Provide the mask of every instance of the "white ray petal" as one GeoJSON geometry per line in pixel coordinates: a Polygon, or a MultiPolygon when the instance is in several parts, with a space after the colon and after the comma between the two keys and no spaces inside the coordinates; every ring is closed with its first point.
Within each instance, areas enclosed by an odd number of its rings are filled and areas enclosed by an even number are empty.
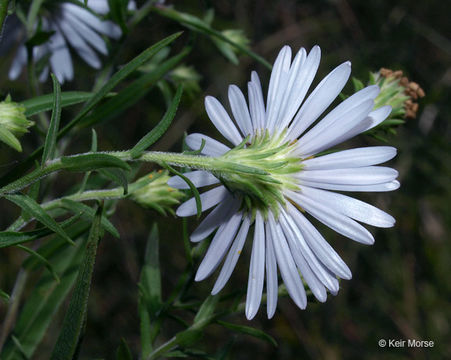
{"type": "Polygon", "coordinates": [[[266,256],[266,282],[267,304],[267,313],[268,319],[273,317],[277,306],[278,296],[278,287],[277,266],[276,259],[274,251],[273,242],[271,234],[268,223],[265,223],[266,256]]]}
{"type": "Polygon", "coordinates": [[[369,166],[365,167],[342,169],[320,170],[307,170],[299,172],[295,175],[299,180],[334,184],[355,185],[371,185],[389,182],[396,179],[398,172],[394,169],[388,167],[378,166],[369,166]]]}
{"type": "MultiPolygon", "coordinates": [[[[300,79],[301,72],[306,73],[306,70],[304,66],[307,56],[306,50],[302,47],[296,55],[290,67],[288,76],[286,92],[287,96],[283,96],[281,107],[277,121],[277,128],[285,128],[292,119],[301,104],[307,90],[303,93],[302,89],[306,87],[306,83],[300,79]]],[[[308,75],[312,75],[309,72],[308,75]]]]}
{"type": "Polygon", "coordinates": [[[306,242],[315,255],[331,272],[344,279],[348,280],[352,278],[352,274],[349,268],[346,264],[319,232],[293,205],[289,204],[287,209],[288,215],[293,219],[306,242]]]}
{"type": "Polygon", "coordinates": [[[332,209],[355,220],[378,227],[386,228],[394,226],[395,220],[392,216],[373,206],[364,202],[342,194],[312,188],[304,186],[302,189],[302,193],[313,201],[326,205],[332,209]]]}
{"type": "Polygon", "coordinates": [[[321,189],[342,191],[359,192],[385,192],[397,190],[400,186],[400,183],[396,180],[391,181],[383,183],[370,185],[359,185],[339,184],[335,184],[323,182],[318,182],[302,180],[303,181],[299,181],[299,185],[303,185],[321,189]]]}
{"type": "Polygon", "coordinates": [[[322,120],[304,135],[299,139],[298,146],[296,153],[303,154],[313,154],[319,151],[318,149],[329,148],[328,144],[346,134],[360,123],[362,123],[375,104],[372,100],[367,100],[343,115],[340,121],[336,121],[332,123],[322,131],[317,130],[326,119],[322,120]]]}
{"type": "Polygon", "coordinates": [[[368,117],[371,122],[363,131],[366,131],[377,126],[378,125],[388,117],[392,110],[391,106],[387,105],[382,107],[381,107],[373,111],[368,114],[368,117]]]}
{"type": "Polygon", "coordinates": [[[240,89],[235,85],[230,85],[228,94],[231,107],[235,120],[245,138],[248,135],[253,133],[253,129],[248,107],[244,96],[240,89]]]}
{"type": "Polygon", "coordinates": [[[215,284],[212,291],[212,295],[217,294],[225,285],[229,279],[235,267],[245,243],[246,238],[249,230],[250,224],[250,220],[248,215],[243,220],[243,221],[236,237],[229,251],[223,266],[215,284]]]}
{"type": "Polygon", "coordinates": [[[288,136],[291,139],[295,139],[302,133],[324,112],[340,93],[347,81],[351,72],[351,62],[345,62],[337,67],[324,78],[318,85],[304,103],[293,121],[293,124],[289,132],[293,134],[288,136]]]}
{"type": "Polygon", "coordinates": [[[193,150],[195,151],[200,149],[202,144],[202,140],[205,140],[205,144],[202,150],[201,149],[201,154],[209,156],[217,157],[222,155],[231,149],[230,148],[216,140],[206,135],[198,133],[189,134],[185,139],[186,144],[193,150]]]}
{"type": "Polygon", "coordinates": [[[311,269],[303,255],[302,251],[299,245],[295,235],[288,224],[285,218],[286,214],[280,216],[279,220],[284,232],[285,236],[288,241],[293,258],[299,270],[315,297],[321,302],[325,302],[327,298],[327,292],[324,286],[311,269]]]}
{"type": "MultiPolygon", "coordinates": [[[[213,175],[206,171],[198,170],[190,172],[182,174],[186,177],[191,181],[196,188],[202,187],[214,184],[219,183],[219,180],[213,175]]],[[[171,177],[167,183],[169,186],[178,189],[188,189],[190,188],[186,181],[182,179],[182,178],[178,176],[173,176],[175,177],[171,177]]]]}
{"type": "MultiPolygon", "coordinates": [[[[279,125],[281,129],[285,129],[292,120],[292,125],[300,123],[298,114],[293,120],[293,117],[297,112],[309,89],[318,69],[321,57],[321,51],[319,46],[314,46],[298,71],[294,82],[294,86],[290,94],[288,94],[287,107],[285,112],[281,117],[281,121],[279,125]]],[[[288,131],[287,138],[290,132],[288,131]]]]}
{"type": "Polygon", "coordinates": [[[225,222],[239,209],[240,201],[232,196],[233,195],[228,194],[221,203],[218,204],[203,220],[193,232],[190,237],[191,242],[198,242],[203,240],[212,233],[220,226],[225,222]]]}
{"type": "Polygon", "coordinates": [[[242,212],[238,213],[235,213],[227,222],[220,226],[213,239],[196,273],[195,281],[201,281],[211,275],[220,263],[235,237],[237,231],[242,218],[242,212]]]}
{"type": "MultiPolygon", "coordinates": [[[[223,186],[219,186],[204,193],[200,194],[200,198],[202,207],[202,212],[214,206],[223,200],[228,194],[228,190],[223,186]]],[[[195,215],[197,212],[196,202],[194,196],[179,206],[176,212],[176,216],[185,217],[195,215]]]]}
{"type": "Polygon", "coordinates": [[[277,262],[284,283],[290,296],[299,308],[305,309],[307,302],[305,291],[299,274],[285,236],[279,224],[276,223],[274,218],[272,212],[268,212],[268,221],[277,262]]]}
{"type": "Polygon", "coordinates": [[[376,165],[387,161],[393,158],[396,154],[396,148],[388,146],[375,146],[371,147],[357,148],[340,151],[326,155],[305,160],[302,163],[304,170],[324,170],[329,169],[350,168],[376,165]]]}
{"type": "MultiPolygon", "coordinates": [[[[286,223],[294,234],[293,238],[296,242],[297,246],[310,267],[312,271],[324,286],[329,289],[333,293],[338,292],[339,288],[338,280],[333,273],[329,271],[326,267],[318,258],[308,245],[296,223],[294,218],[292,218],[291,213],[289,216],[282,208],[281,212],[285,219],[286,223]]],[[[292,204],[288,204],[288,210],[294,208],[292,204]]]]}
{"type": "Polygon", "coordinates": [[[335,231],[355,241],[365,244],[374,244],[374,238],[369,231],[355,221],[350,218],[335,211],[328,206],[317,202],[307,197],[301,193],[287,190],[286,195],[313,216],[335,231]]]}
{"type": "Polygon", "coordinates": [[[205,107],[208,115],[210,119],[215,126],[222,135],[232,143],[237,146],[241,142],[243,138],[238,131],[235,125],[220,102],[215,98],[211,96],[207,96],[205,99],[205,107]]]}
{"type": "Polygon", "coordinates": [[[257,210],[255,221],[255,227],[249,271],[249,273],[246,302],[246,307],[245,311],[247,319],[250,320],[255,317],[256,314],[260,305],[262,295],[265,271],[265,233],[262,215],[257,210]]]}
{"type": "Polygon", "coordinates": [[[264,128],[266,121],[266,113],[262,91],[261,84],[258,75],[255,71],[252,71],[251,76],[251,80],[248,84],[249,108],[253,126],[254,132],[258,129],[264,128]]]}
{"type": "MultiPolygon", "coordinates": [[[[369,86],[357,92],[339,104],[332,110],[318,123],[308,132],[310,137],[314,138],[329,128],[334,124],[340,124],[358,109],[361,108],[362,104],[370,100],[374,100],[379,92],[379,87],[375,85],[369,86]]],[[[302,122],[297,121],[293,121],[287,136],[293,140],[299,137],[306,128],[303,126],[302,122]]],[[[307,135],[306,133],[303,138],[307,135]]]]}
{"type": "Polygon", "coordinates": [[[287,85],[291,60],[291,48],[288,46],[284,46],[279,53],[273,66],[270,79],[267,101],[267,114],[266,127],[271,133],[277,123],[277,118],[287,85]]]}

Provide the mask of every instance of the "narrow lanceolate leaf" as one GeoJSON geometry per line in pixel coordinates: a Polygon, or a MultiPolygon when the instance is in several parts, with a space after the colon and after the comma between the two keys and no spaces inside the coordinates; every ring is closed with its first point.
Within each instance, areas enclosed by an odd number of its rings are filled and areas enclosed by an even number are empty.
{"type": "Polygon", "coordinates": [[[143,267],[142,268],[139,286],[140,291],[139,302],[140,329],[141,335],[141,354],[143,359],[147,358],[152,350],[152,327],[155,323],[152,324],[151,319],[155,319],[158,311],[162,307],[161,288],[161,278],[159,262],[159,242],[158,225],[154,223],[151,230],[147,243],[143,267]]]}
{"type": "MultiPolygon", "coordinates": [[[[53,102],[54,94],[46,94],[26,100],[21,103],[26,107],[25,114],[28,117],[39,113],[45,111],[51,110],[53,106],[53,102]]],[[[66,92],[61,92],[61,106],[62,108],[84,102],[88,101],[94,94],[90,92],[72,91],[66,92]]]]}
{"type": "Polygon", "coordinates": [[[153,70],[143,75],[134,81],[124,89],[119,92],[115,97],[106,101],[98,106],[80,122],[80,126],[86,127],[95,125],[95,124],[109,120],[120,115],[121,113],[135,104],[140,100],[145,97],[155,84],[179,63],[189,52],[191,48],[187,48],[180,53],[168,59],[162,64],[157,67],[153,70]]]}
{"type": "Polygon", "coordinates": [[[192,328],[202,328],[208,324],[213,316],[216,308],[217,303],[220,297],[218,296],[209,295],[203,303],[200,308],[194,319],[193,323],[192,328]]]}
{"type": "Polygon", "coordinates": [[[0,298],[2,299],[6,302],[8,302],[10,298],[9,294],[8,294],[4,291],[0,289],[0,298]]]}
{"type": "Polygon", "coordinates": [[[71,244],[75,244],[73,242],[57,222],[34,200],[30,197],[26,195],[20,194],[14,195],[5,195],[5,198],[10,201],[13,202],[20,207],[26,212],[48,228],[59,235],[71,244]]]}
{"type": "Polygon", "coordinates": [[[52,265],[50,264],[48,260],[41,255],[35,251],[25,246],[21,245],[17,245],[17,247],[25,251],[35,258],[38,262],[42,263],[49,271],[55,280],[55,281],[59,282],[60,280],[52,265]]]}
{"type": "Polygon", "coordinates": [[[52,72],[51,76],[53,83],[53,90],[54,94],[52,112],[51,120],[48,129],[45,141],[42,158],[41,166],[44,166],[46,161],[53,158],[55,153],[56,143],[60,120],[61,114],[61,88],[59,82],[52,72]]]}
{"type": "MultiPolygon", "coordinates": [[[[95,210],[92,208],[82,203],[67,199],[62,199],[61,202],[63,207],[68,210],[74,213],[81,213],[81,217],[88,219],[89,221],[93,221],[95,214],[95,210]]],[[[117,238],[121,237],[120,236],[118,230],[114,226],[105,216],[102,216],[101,223],[102,227],[112,235],[117,238]]]]}
{"type": "Polygon", "coordinates": [[[96,154],[85,154],[70,156],[66,156],[61,158],[61,162],[65,170],[79,172],[84,172],[89,171],[96,170],[100,168],[119,168],[128,171],[130,170],[130,166],[122,160],[114,156],[106,154],[98,153],[96,154]]]}
{"type": "Polygon", "coordinates": [[[146,149],[157,141],[166,131],[172,122],[175,116],[183,91],[183,87],[179,86],[173,99],[162,120],[133,147],[130,152],[131,157],[134,158],[139,157],[142,153],[146,149]]]}
{"type": "Polygon", "coordinates": [[[107,169],[99,169],[98,172],[100,174],[104,177],[115,182],[119,185],[123,187],[124,191],[124,195],[127,195],[128,191],[128,182],[127,178],[122,170],[113,168],[111,169],[105,168],[107,169]]]}
{"type": "MultiPolygon", "coordinates": [[[[65,246],[62,251],[52,255],[48,252],[39,251],[42,255],[51,260],[52,265],[61,278],[58,284],[48,272],[43,272],[35,287],[26,299],[19,314],[13,331],[18,341],[17,343],[9,339],[0,355],[1,360],[32,359],[36,349],[44,337],[47,329],[73,285],[77,276],[77,271],[84,255],[85,241],[81,242],[77,242],[77,246],[65,246]],[[18,342],[21,346],[21,351],[17,346],[18,342]]],[[[23,265],[29,272],[34,268],[24,265],[30,261],[30,257],[23,265]]],[[[54,241],[43,246],[47,248],[54,245],[54,241]]],[[[63,241],[59,240],[60,245],[64,246],[63,241]]],[[[71,236],[76,237],[72,232],[71,236]]]]}
{"type": "Polygon", "coordinates": [[[143,292],[144,299],[153,316],[158,311],[162,304],[161,289],[161,280],[159,260],[159,238],[158,227],[156,223],[153,224],[147,243],[144,263],[141,274],[140,287],[143,292]]]}
{"type": "Polygon", "coordinates": [[[234,324],[218,320],[217,323],[227,328],[240,333],[247,334],[265,341],[273,345],[274,346],[278,346],[278,345],[275,339],[261,330],[252,327],[234,324]]]}
{"type": "Polygon", "coordinates": [[[17,151],[22,153],[22,148],[20,143],[13,133],[4,127],[0,125],[0,141],[11,147],[17,151]]]}
{"type": "Polygon", "coordinates": [[[130,350],[125,340],[122,338],[119,346],[116,353],[116,360],[133,360],[133,358],[130,350]]]}
{"type": "MultiPolygon", "coordinates": [[[[46,227],[46,228],[37,229],[32,231],[24,232],[6,231],[0,232],[0,248],[8,247],[10,246],[22,244],[28,242],[45,237],[53,233],[54,232],[46,227]]],[[[63,229],[74,224],[77,221],[81,214],[78,214],[60,223],[60,227],[63,229]]]]}
{"type": "Polygon", "coordinates": [[[85,256],[80,268],[66,315],[65,316],[60,334],[52,353],[51,360],[70,360],[72,359],[78,344],[82,330],[83,324],[85,320],[89,295],[91,282],[94,266],[98,243],[101,235],[101,229],[102,207],[98,207],[90,232],[87,244],[85,256]]]}

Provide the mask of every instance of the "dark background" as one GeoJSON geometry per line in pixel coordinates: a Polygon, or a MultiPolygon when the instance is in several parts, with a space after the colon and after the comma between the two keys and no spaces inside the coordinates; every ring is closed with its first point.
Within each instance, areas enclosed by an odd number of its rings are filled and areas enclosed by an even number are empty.
{"type": "MultiPolygon", "coordinates": [[[[280,298],[277,312],[272,320],[267,320],[264,305],[251,323],[240,313],[227,320],[264,329],[280,343],[277,348],[249,336],[235,335],[216,324],[209,327],[199,346],[213,354],[233,338],[232,359],[409,359],[451,359],[451,282],[449,278],[451,269],[450,216],[450,158],[449,154],[451,103],[451,23],[449,19],[451,4],[444,0],[414,1],[198,1],[169,1],[179,10],[202,16],[210,7],[215,10],[214,27],[218,29],[241,28],[250,37],[252,50],[272,62],[282,45],[289,44],[295,53],[300,46],[310,49],[316,43],[322,47],[322,60],[315,83],[343,61],[352,60],[353,75],[365,81],[369,72],[384,67],[403,70],[406,76],[419,83],[426,92],[416,119],[411,119],[388,141],[400,151],[390,165],[400,171],[401,188],[394,193],[364,195],[360,197],[389,212],[398,220],[393,229],[370,229],[377,241],[370,247],[357,244],[321,226],[320,230],[348,264],[353,273],[353,280],[341,282],[341,289],[336,297],[330,296],[325,304],[311,302],[305,310],[298,310],[289,298],[280,298]],[[413,339],[434,341],[433,349],[391,348],[380,349],[378,339],[413,339]]],[[[162,284],[165,295],[172,289],[185,264],[180,220],[164,218],[131,202],[120,202],[112,220],[121,233],[121,240],[105,237],[100,247],[94,276],[83,355],[87,358],[111,357],[123,336],[135,351],[139,345],[139,319],[137,313],[137,287],[145,242],[152,222],[157,221],[160,227],[162,284]]],[[[270,72],[250,58],[241,55],[238,67],[229,63],[206,37],[198,35],[186,63],[195,67],[202,77],[200,84],[202,92],[193,98],[185,97],[169,132],[155,145],[154,149],[180,151],[183,132],[202,132],[219,137],[207,119],[203,106],[204,95],[215,95],[226,104],[227,85],[235,83],[245,92],[251,70],[257,70],[266,89],[270,72]]],[[[107,150],[129,148],[160,119],[165,102],[157,89],[149,97],[108,124],[97,126],[100,149],[107,150]]],[[[178,24],[152,14],[130,33],[119,53],[124,63],[146,47],[181,28],[178,24]]],[[[3,290],[11,286],[22,257],[13,248],[0,251],[0,278],[3,290]]],[[[222,293],[246,288],[250,247],[249,242],[229,283],[222,293]]],[[[93,84],[93,71],[80,61],[76,61],[76,81],[64,85],[63,90],[88,90],[93,84]]],[[[0,75],[2,93],[8,88],[16,101],[26,97],[25,77],[16,82],[8,82],[4,70],[0,75]]],[[[89,130],[77,134],[68,145],[67,154],[89,149],[89,130]]],[[[214,277],[192,287],[192,297],[205,298],[214,284],[214,277]]],[[[2,204],[1,221],[3,228],[18,215],[17,209],[2,204]]],[[[181,328],[169,319],[162,330],[160,341],[165,341],[181,328]]],[[[2,146],[0,156],[2,165],[14,161],[17,154],[2,146]]],[[[42,349],[47,348],[57,333],[61,318],[52,325],[42,349]]],[[[372,138],[362,137],[353,141],[354,145],[383,145],[372,138]]],[[[72,179],[61,178],[53,193],[66,190],[72,179]]],[[[36,145],[31,137],[23,139],[25,153],[36,145]]],[[[0,67],[7,70],[12,57],[0,59],[0,67]]],[[[187,29],[175,48],[181,48],[189,37],[187,29]]],[[[189,229],[194,229],[198,221],[189,219],[189,229]]]]}

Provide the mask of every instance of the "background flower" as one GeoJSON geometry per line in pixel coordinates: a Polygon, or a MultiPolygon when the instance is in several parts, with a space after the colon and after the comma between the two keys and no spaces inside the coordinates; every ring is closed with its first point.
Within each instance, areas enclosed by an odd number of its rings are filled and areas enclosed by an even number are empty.
{"type": "MultiPolygon", "coordinates": [[[[41,9],[44,14],[41,18],[39,32],[51,34],[47,42],[33,47],[33,61],[36,63],[47,57],[52,71],[61,83],[67,80],[72,80],[74,76],[72,60],[69,50],[70,46],[92,68],[97,69],[101,68],[101,61],[96,51],[105,56],[108,54],[107,44],[103,37],[106,36],[117,40],[122,34],[119,26],[108,20],[102,20],[99,16],[109,13],[108,0],[92,0],[88,2],[89,9],[82,7],[83,2],[79,0],[80,5],[69,2],[60,2],[50,5],[48,9],[41,9]],[[98,14],[96,16],[92,11],[98,14]]],[[[24,43],[18,49],[9,71],[9,78],[13,80],[17,79],[27,61],[27,50],[24,43]]],[[[39,76],[39,81],[46,81],[49,71],[49,66],[45,64],[39,76]]],[[[129,6],[130,10],[135,8],[134,2],[130,2],[129,6]]]]}

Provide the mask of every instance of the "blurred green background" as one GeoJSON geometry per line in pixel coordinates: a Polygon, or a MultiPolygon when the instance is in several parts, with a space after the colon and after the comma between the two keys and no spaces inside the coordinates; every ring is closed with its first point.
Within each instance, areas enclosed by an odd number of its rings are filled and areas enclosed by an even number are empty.
{"type": "MultiPolygon", "coordinates": [[[[400,171],[401,189],[392,193],[363,195],[359,197],[389,212],[398,220],[393,229],[370,229],[377,241],[370,247],[357,244],[319,225],[321,232],[341,255],[353,272],[353,280],[341,282],[341,289],[336,297],[330,296],[325,304],[310,302],[306,310],[300,310],[287,298],[280,298],[277,312],[273,319],[267,321],[264,306],[251,323],[240,313],[227,320],[264,329],[278,341],[278,348],[249,336],[237,335],[216,325],[209,327],[198,346],[213,354],[233,339],[231,359],[451,359],[451,290],[450,193],[451,41],[450,2],[441,0],[421,1],[271,1],[267,0],[215,1],[169,1],[176,9],[202,17],[208,9],[215,9],[213,27],[219,29],[242,28],[251,41],[249,46],[271,63],[281,47],[287,43],[295,51],[302,46],[309,49],[317,43],[322,49],[322,59],[316,83],[334,67],[347,60],[352,60],[353,76],[367,81],[368,72],[384,67],[403,70],[410,80],[418,82],[426,92],[416,119],[410,119],[388,142],[398,148],[398,156],[389,164],[400,171]],[[395,348],[379,348],[378,339],[413,339],[434,341],[433,349],[395,348]]],[[[139,345],[139,319],[137,313],[137,286],[146,239],[153,221],[159,223],[161,238],[161,264],[163,291],[169,294],[185,266],[181,221],[172,217],[166,218],[128,201],[122,201],[111,219],[122,235],[119,240],[106,235],[99,249],[89,305],[88,324],[81,358],[112,358],[122,336],[134,350],[139,345]]],[[[174,53],[190,40],[194,49],[184,62],[199,71],[201,92],[192,97],[185,96],[170,131],[152,148],[159,150],[180,151],[183,132],[202,132],[218,138],[203,109],[203,100],[206,94],[216,96],[226,104],[228,84],[237,84],[245,93],[251,70],[257,70],[266,89],[270,72],[247,56],[241,56],[237,67],[225,59],[210,40],[200,35],[191,36],[187,29],[175,45],[174,53]]],[[[104,125],[96,125],[100,150],[127,149],[159,121],[165,106],[161,92],[156,88],[136,106],[104,125]]],[[[119,61],[127,61],[151,44],[182,28],[176,22],[151,14],[129,34],[118,50],[119,61]]],[[[0,289],[10,289],[24,255],[13,248],[0,251],[0,289]]],[[[2,95],[9,91],[16,101],[27,98],[25,76],[15,82],[8,81],[6,75],[12,56],[1,58],[0,88],[2,95]]],[[[229,283],[223,291],[246,290],[250,248],[250,240],[229,283]]],[[[90,90],[94,81],[94,71],[78,60],[75,81],[64,84],[63,90],[90,90]]],[[[86,130],[79,133],[67,143],[66,154],[89,150],[90,132],[86,130]]],[[[201,300],[207,296],[214,283],[214,277],[193,285],[190,296],[201,300]]],[[[4,229],[18,214],[18,209],[2,202],[0,223],[4,229]]],[[[0,155],[1,171],[7,170],[19,156],[2,145],[0,155]]],[[[42,352],[51,347],[62,320],[60,316],[52,325],[42,346],[42,352]]],[[[181,327],[169,319],[162,329],[161,341],[167,340],[181,327]]],[[[52,194],[64,192],[73,182],[73,177],[61,177],[52,194]]],[[[353,145],[382,145],[379,141],[363,136],[353,141],[353,145]]],[[[37,145],[32,136],[25,136],[22,141],[25,154],[37,145]]],[[[198,222],[193,217],[187,224],[193,230],[198,222]]],[[[0,307],[0,320],[4,313],[3,303],[0,307]]],[[[74,110],[64,110],[63,117],[74,110]]],[[[51,92],[49,81],[44,88],[51,92]]]]}

